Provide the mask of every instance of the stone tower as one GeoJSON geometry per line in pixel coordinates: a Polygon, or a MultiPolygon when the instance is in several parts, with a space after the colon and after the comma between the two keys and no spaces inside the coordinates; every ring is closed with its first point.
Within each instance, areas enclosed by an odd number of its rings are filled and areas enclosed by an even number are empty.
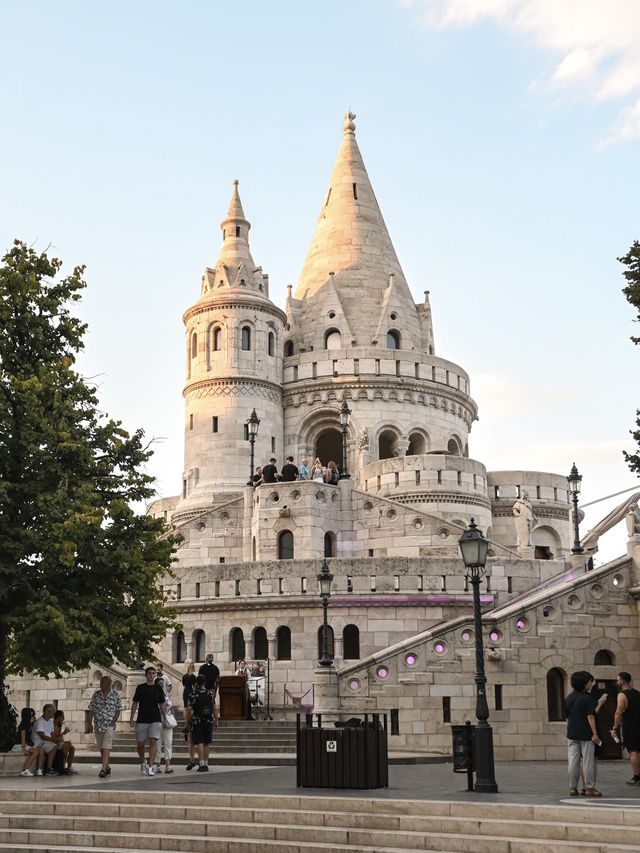
{"type": "Polygon", "coordinates": [[[263,423],[255,447],[258,464],[273,453],[281,457],[282,417],[281,377],[285,314],[269,300],[268,276],[254,263],[249,246],[248,233],[251,226],[244,213],[238,191],[238,181],[234,181],[234,187],[227,215],[221,224],[223,240],[215,268],[207,268],[203,277],[200,299],[183,315],[186,331],[185,437],[185,464],[182,493],[174,518],[178,520],[204,510],[243,487],[249,479],[248,450],[245,425],[254,407],[263,423]]]}

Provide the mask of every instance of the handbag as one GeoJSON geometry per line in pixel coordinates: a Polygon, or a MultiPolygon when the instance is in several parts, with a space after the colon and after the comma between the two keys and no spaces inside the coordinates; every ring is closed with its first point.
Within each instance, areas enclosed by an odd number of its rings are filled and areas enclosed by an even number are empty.
{"type": "Polygon", "coordinates": [[[175,728],[177,725],[177,721],[175,717],[172,713],[167,713],[166,715],[166,719],[167,725],[171,728],[175,728]]]}

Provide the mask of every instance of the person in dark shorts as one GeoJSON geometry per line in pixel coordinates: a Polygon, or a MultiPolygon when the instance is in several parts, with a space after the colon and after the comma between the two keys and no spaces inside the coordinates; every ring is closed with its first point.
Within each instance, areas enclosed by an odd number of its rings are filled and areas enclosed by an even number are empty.
{"type": "Polygon", "coordinates": [[[213,725],[213,711],[214,707],[212,693],[205,686],[205,679],[204,675],[197,675],[196,686],[194,691],[189,698],[187,705],[189,709],[189,720],[191,728],[191,733],[194,745],[197,749],[199,762],[198,772],[209,772],[208,762],[213,725]]]}
{"type": "Polygon", "coordinates": [[[640,692],[631,686],[631,676],[627,671],[618,673],[617,682],[620,692],[618,696],[617,706],[615,714],[612,735],[617,731],[622,723],[622,733],[623,745],[629,754],[633,777],[625,784],[634,785],[640,785],[640,692]]]}

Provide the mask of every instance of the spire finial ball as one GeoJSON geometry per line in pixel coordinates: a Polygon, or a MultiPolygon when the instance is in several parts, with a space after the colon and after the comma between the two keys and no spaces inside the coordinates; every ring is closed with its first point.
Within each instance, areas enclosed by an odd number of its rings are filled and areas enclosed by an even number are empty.
{"type": "Polygon", "coordinates": [[[343,126],[343,131],[355,131],[355,124],[353,120],[357,116],[349,110],[347,114],[344,117],[345,120],[343,126]]]}
{"type": "Polygon", "coordinates": [[[237,187],[239,185],[239,181],[236,179],[234,179],[233,184],[233,185],[237,187]]]}

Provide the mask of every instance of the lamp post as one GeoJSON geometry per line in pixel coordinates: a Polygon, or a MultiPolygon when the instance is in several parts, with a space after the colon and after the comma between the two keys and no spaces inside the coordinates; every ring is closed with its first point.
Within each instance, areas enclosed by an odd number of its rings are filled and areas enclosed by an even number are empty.
{"type": "Polygon", "coordinates": [[[340,475],[340,479],[349,479],[350,475],[348,472],[347,445],[347,432],[351,413],[352,413],[345,398],[339,413],[343,436],[343,459],[342,472],[340,475]]]}
{"type": "Polygon", "coordinates": [[[570,553],[578,555],[584,553],[584,548],[581,546],[579,534],[578,499],[580,493],[582,476],[578,472],[577,468],[574,461],[570,474],[567,478],[569,485],[569,489],[573,502],[574,541],[574,545],[570,553]]]}
{"type": "Polygon", "coordinates": [[[323,608],[323,631],[322,656],[319,661],[319,665],[328,667],[332,665],[333,660],[329,652],[327,612],[328,605],[328,601],[331,595],[331,584],[334,577],[325,559],[321,565],[321,569],[317,576],[323,608]]]}
{"type": "Polygon", "coordinates": [[[250,416],[246,422],[251,449],[250,462],[250,476],[247,485],[253,486],[254,462],[254,450],[255,442],[258,431],[260,420],[258,417],[254,408],[250,416]]]}
{"type": "Polygon", "coordinates": [[[473,741],[474,764],[476,775],[475,792],[495,793],[498,789],[495,778],[492,729],[488,722],[489,712],[486,694],[486,677],[484,667],[484,657],[479,585],[485,568],[489,543],[471,517],[470,525],[464,532],[459,540],[460,551],[472,585],[473,593],[475,645],[476,659],[476,715],[477,721],[474,732],[473,741]]]}

